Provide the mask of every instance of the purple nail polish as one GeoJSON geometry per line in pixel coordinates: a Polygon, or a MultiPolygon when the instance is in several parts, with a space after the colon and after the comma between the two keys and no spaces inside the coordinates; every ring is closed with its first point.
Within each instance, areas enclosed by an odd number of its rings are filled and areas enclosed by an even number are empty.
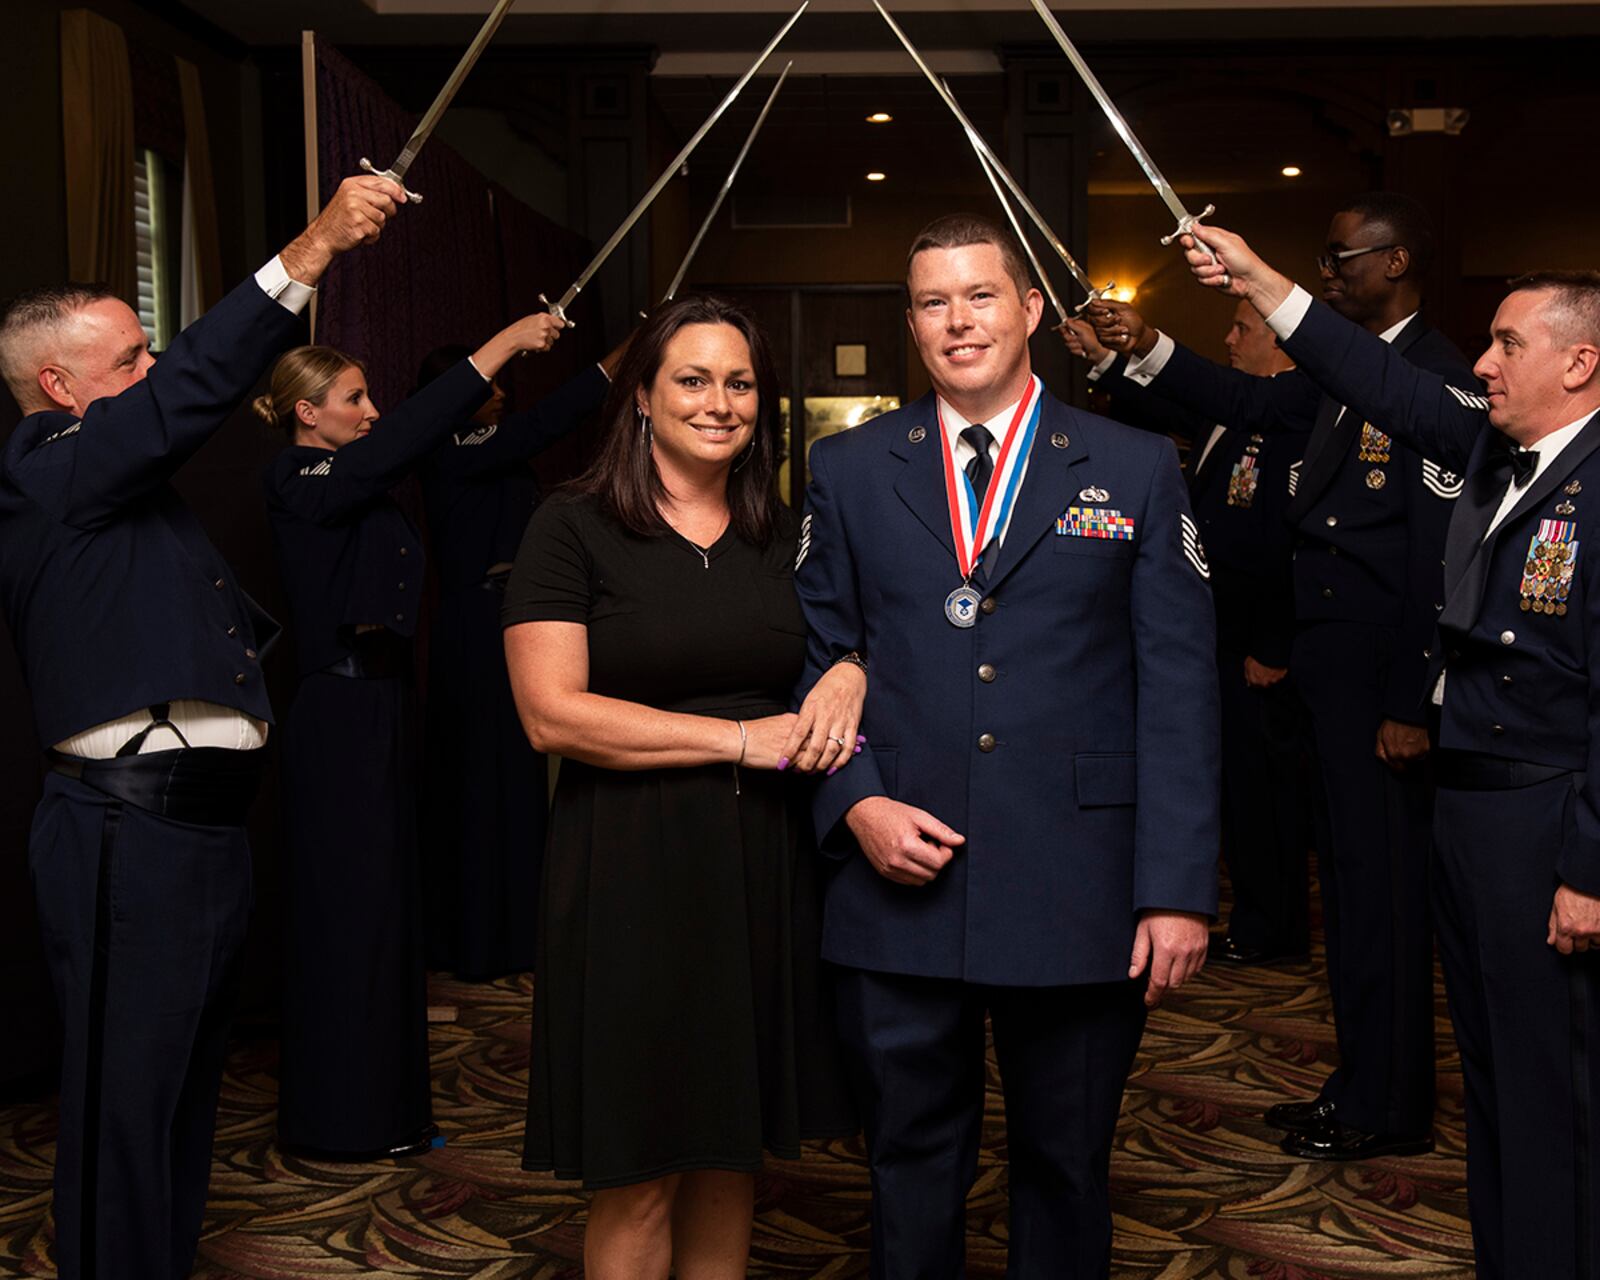
{"type": "Polygon", "coordinates": [[[866,736],[862,734],[858,734],[856,740],[858,744],[864,744],[867,740],[866,736]]]}
{"type": "Polygon", "coordinates": [[[837,771],[838,766],[833,766],[828,769],[826,776],[832,777],[837,771]]]}
{"type": "Polygon", "coordinates": [[[780,771],[787,769],[790,763],[789,757],[780,757],[776,767],[780,771]]]}
{"type": "Polygon", "coordinates": [[[858,744],[854,749],[853,754],[859,755],[862,750],[862,746],[858,744]]]}

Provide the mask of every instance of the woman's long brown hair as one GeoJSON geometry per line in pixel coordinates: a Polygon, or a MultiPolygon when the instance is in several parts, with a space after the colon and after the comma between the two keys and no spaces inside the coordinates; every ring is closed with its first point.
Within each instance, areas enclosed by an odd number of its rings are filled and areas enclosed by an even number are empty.
{"type": "Polygon", "coordinates": [[[759,405],[750,448],[730,473],[727,488],[732,528],[739,537],[762,547],[771,543],[781,506],[774,485],[782,450],[778,379],[769,344],[754,318],[735,304],[713,296],[693,295],[677,299],[651,315],[634,337],[617,370],[601,416],[601,442],[594,462],[567,486],[568,491],[595,496],[612,516],[631,531],[644,535],[662,535],[672,530],[659,511],[667,492],[652,458],[649,439],[636,413],[636,391],[652,386],[661,366],[666,345],[679,330],[691,324],[728,325],[739,331],[749,346],[759,405]]]}

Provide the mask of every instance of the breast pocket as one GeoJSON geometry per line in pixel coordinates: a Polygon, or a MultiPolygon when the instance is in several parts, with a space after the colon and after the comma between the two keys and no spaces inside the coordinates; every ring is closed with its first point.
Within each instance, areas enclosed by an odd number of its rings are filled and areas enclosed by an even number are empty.
{"type": "Polygon", "coordinates": [[[1101,558],[1111,561],[1131,561],[1134,555],[1135,543],[1131,540],[1122,540],[1069,534],[1063,535],[1052,535],[1055,552],[1077,556],[1101,558]]]}

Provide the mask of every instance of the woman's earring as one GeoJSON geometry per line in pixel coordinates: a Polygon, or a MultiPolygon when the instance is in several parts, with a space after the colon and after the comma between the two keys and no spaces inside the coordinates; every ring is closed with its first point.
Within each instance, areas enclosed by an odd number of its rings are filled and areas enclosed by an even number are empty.
{"type": "Polygon", "coordinates": [[[639,424],[639,434],[647,449],[652,442],[652,424],[649,415],[636,406],[636,413],[639,424]]]}
{"type": "Polygon", "coordinates": [[[750,460],[755,450],[755,442],[753,439],[744,454],[732,467],[732,471],[736,472],[743,468],[750,460]]]}

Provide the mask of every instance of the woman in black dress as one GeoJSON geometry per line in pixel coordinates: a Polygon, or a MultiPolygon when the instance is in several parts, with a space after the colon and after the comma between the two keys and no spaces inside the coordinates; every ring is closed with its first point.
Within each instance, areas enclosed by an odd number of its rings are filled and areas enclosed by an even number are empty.
{"type": "Polygon", "coordinates": [[[524,1167],[579,1179],[593,1191],[584,1250],[590,1280],[645,1280],[744,1276],[750,1241],[754,1178],[765,1150],[794,1158],[801,1138],[856,1130],[839,1071],[818,955],[820,866],[806,815],[805,783],[789,773],[843,767],[851,758],[865,684],[864,668],[844,661],[823,677],[797,716],[786,711],[806,654],[805,627],[792,583],[799,524],[774,493],[780,437],[775,370],[764,338],[744,312],[712,298],[683,298],[657,312],[634,338],[603,411],[599,460],[567,493],[548,500],[529,523],[505,597],[506,647],[515,700],[534,746],[563,756],[545,858],[524,1167]]]}
{"type": "Polygon", "coordinates": [[[320,1158],[355,1160],[425,1151],[433,1135],[416,857],[416,809],[411,647],[425,567],[420,537],[388,493],[457,423],[490,396],[490,379],[520,350],[548,350],[562,326],[554,317],[537,315],[509,327],[380,421],[359,362],[327,347],[298,348],[281,357],[256,411],[290,441],[264,479],[275,546],[290,605],[300,682],[286,719],[283,754],[285,943],[279,1115],[279,1144],[320,1158]]]}

